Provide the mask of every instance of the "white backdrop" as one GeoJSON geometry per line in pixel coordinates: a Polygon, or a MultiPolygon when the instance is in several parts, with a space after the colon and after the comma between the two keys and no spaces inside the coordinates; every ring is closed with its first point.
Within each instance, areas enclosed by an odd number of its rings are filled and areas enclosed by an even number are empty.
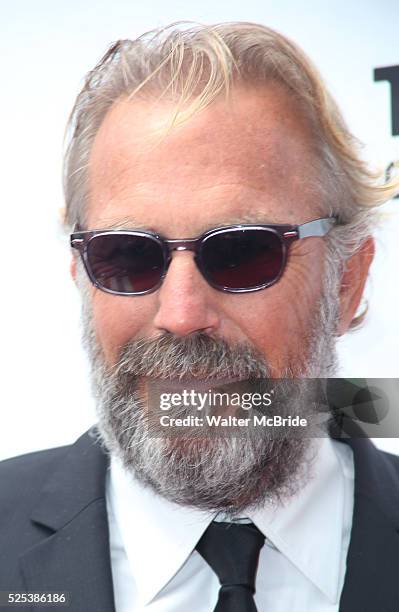
{"type": "MultiPolygon", "coordinates": [[[[62,207],[61,172],[62,139],[66,120],[85,73],[95,64],[111,42],[119,38],[134,37],[149,29],[178,20],[194,20],[208,23],[233,20],[257,21],[275,28],[297,41],[316,63],[337,99],[352,130],[366,144],[365,157],[382,166],[399,157],[399,136],[391,137],[390,91],[388,83],[373,81],[373,68],[399,64],[399,46],[398,42],[399,4],[396,0],[312,0],[278,0],[203,0],[199,3],[178,0],[143,2],[135,0],[69,0],[65,2],[20,0],[2,7],[0,25],[1,94],[0,99],[1,135],[0,155],[1,159],[2,281],[1,315],[2,371],[0,458],[71,442],[95,421],[94,411],[89,389],[87,365],[80,344],[78,295],[69,277],[69,254],[67,242],[57,228],[58,214],[62,207]]],[[[398,272],[399,200],[395,200],[384,228],[377,236],[377,254],[368,288],[370,314],[365,328],[348,336],[339,345],[343,376],[362,377],[399,377],[398,272]]],[[[399,440],[378,440],[378,445],[399,453],[399,440]]]]}

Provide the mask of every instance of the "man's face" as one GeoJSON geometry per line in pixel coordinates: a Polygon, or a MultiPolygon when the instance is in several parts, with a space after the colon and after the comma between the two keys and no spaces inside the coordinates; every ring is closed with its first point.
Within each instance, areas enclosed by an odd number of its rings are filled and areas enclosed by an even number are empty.
{"type": "MultiPolygon", "coordinates": [[[[336,327],[337,295],[327,298],[324,276],[324,245],[322,238],[310,238],[293,244],[285,274],[273,287],[247,294],[222,293],[209,286],[196,267],[192,252],[174,252],[163,286],[151,294],[136,297],[111,295],[90,287],[90,296],[84,288],[84,318],[85,342],[91,361],[100,432],[110,452],[119,456],[137,478],[171,501],[200,508],[233,512],[293,493],[303,468],[309,469],[314,445],[310,439],[293,439],[289,432],[278,438],[266,428],[249,428],[242,436],[212,437],[197,430],[172,441],[169,434],[154,435],[154,412],[148,404],[144,390],[150,388],[154,380],[175,378],[191,389],[195,378],[220,381],[329,375],[335,364],[334,335],[336,327]]],[[[192,238],[211,228],[239,222],[262,222],[299,224],[323,215],[312,179],[312,142],[307,128],[286,93],[276,86],[261,91],[235,92],[230,105],[222,100],[161,138],[174,107],[160,104],[118,102],[105,118],[94,143],[90,163],[87,229],[129,227],[150,229],[168,238],[192,238]]],[[[282,379],[275,393],[284,398],[280,416],[297,410],[306,417],[314,404],[308,390],[301,395],[286,387],[282,379]]],[[[193,412],[188,408],[174,416],[183,417],[193,412]]]]}
{"type": "MultiPolygon", "coordinates": [[[[260,90],[235,90],[231,104],[222,99],[181,126],[174,128],[162,139],[161,133],[172,116],[173,105],[138,101],[117,103],[107,115],[96,137],[90,160],[87,224],[88,229],[125,227],[150,229],[168,238],[192,238],[211,228],[241,221],[299,224],[323,215],[314,183],[311,133],[294,100],[280,87],[274,84],[260,90]]],[[[321,238],[310,238],[293,244],[285,273],[278,283],[268,289],[246,294],[223,293],[209,286],[197,268],[191,252],[175,252],[163,285],[155,293],[133,297],[114,296],[92,288],[92,312],[94,329],[107,363],[111,366],[117,362],[120,350],[130,339],[155,338],[167,331],[181,338],[199,331],[232,344],[248,342],[265,357],[274,378],[288,371],[302,371],[309,357],[312,324],[318,311],[323,282],[325,244],[321,238]]]]}

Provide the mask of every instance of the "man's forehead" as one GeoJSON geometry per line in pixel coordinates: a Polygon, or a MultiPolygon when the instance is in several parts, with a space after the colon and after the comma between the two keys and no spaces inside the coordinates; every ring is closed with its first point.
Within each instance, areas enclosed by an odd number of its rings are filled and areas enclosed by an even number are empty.
{"type": "Polygon", "coordinates": [[[90,164],[103,163],[103,171],[111,171],[125,164],[132,170],[132,161],[158,160],[165,166],[179,164],[181,173],[190,164],[190,156],[182,157],[181,152],[195,152],[195,162],[212,171],[216,160],[232,168],[236,165],[245,166],[246,159],[250,168],[267,171],[266,164],[291,162],[293,148],[305,149],[313,142],[307,123],[299,111],[298,105],[281,85],[273,84],[266,88],[235,91],[229,100],[221,98],[206,109],[169,130],[171,121],[176,111],[176,103],[147,100],[121,100],[116,102],[106,116],[94,141],[90,164]]]}
{"type": "MultiPolygon", "coordinates": [[[[116,104],[105,119],[94,142],[89,166],[89,208],[94,205],[105,216],[113,223],[125,222],[121,202],[126,202],[126,208],[139,200],[140,205],[157,203],[162,206],[176,199],[189,205],[190,196],[194,205],[201,208],[203,199],[213,200],[216,209],[221,205],[222,213],[214,218],[214,225],[239,222],[279,222],[275,215],[271,218],[257,218],[256,204],[267,199],[291,203],[295,192],[303,197],[309,188],[310,166],[309,160],[310,132],[284,91],[272,89],[261,94],[241,94],[230,103],[219,101],[181,126],[175,127],[163,137],[161,128],[167,128],[171,115],[171,108],[147,106],[142,103],[122,101],[116,104]],[[223,210],[226,198],[232,200],[232,205],[240,214],[238,219],[228,218],[223,210]],[[115,202],[115,220],[110,219],[111,202],[115,202]],[[250,210],[250,217],[242,218],[242,211],[250,210]]],[[[143,219],[136,219],[135,228],[143,219]]]]}

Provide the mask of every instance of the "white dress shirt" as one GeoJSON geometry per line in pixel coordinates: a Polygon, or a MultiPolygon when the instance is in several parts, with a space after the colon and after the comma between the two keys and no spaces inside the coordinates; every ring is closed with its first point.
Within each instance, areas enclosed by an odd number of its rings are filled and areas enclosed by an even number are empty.
{"type": "MultiPolygon", "coordinates": [[[[267,538],[260,554],[256,583],[255,601],[259,612],[338,612],[339,602],[344,580],[352,520],[354,496],[354,472],[352,451],[348,445],[324,437],[320,443],[311,479],[286,505],[245,513],[267,538]]],[[[114,588],[116,612],[212,612],[216,603],[220,585],[217,577],[194,547],[215,515],[176,505],[162,498],[136,481],[122,466],[118,460],[112,458],[107,478],[107,505],[110,534],[111,563],[114,588]]]]}

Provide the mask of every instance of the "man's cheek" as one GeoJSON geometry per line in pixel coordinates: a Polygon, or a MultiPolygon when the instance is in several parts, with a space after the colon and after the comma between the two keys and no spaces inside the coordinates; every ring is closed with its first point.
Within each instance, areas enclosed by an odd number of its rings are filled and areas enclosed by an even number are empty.
{"type": "MultiPolygon", "coordinates": [[[[134,319],[126,316],[123,308],[118,308],[118,304],[99,297],[93,306],[94,326],[98,341],[103,351],[108,363],[115,363],[121,346],[134,335],[135,331],[134,319]]],[[[108,296],[112,299],[118,300],[117,296],[108,296]]],[[[107,294],[104,298],[108,298],[107,294]]]]}
{"type": "Polygon", "coordinates": [[[99,342],[108,363],[114,364],[117,360],[121,349],[126,343],[141,336],[148,337],[151,333],[151,317],[152,309],[146,296],[134,297],[124,296],[116,296],[97,291],[97,294],[93,300],[93,307],[94,327],[99,342]]]}

